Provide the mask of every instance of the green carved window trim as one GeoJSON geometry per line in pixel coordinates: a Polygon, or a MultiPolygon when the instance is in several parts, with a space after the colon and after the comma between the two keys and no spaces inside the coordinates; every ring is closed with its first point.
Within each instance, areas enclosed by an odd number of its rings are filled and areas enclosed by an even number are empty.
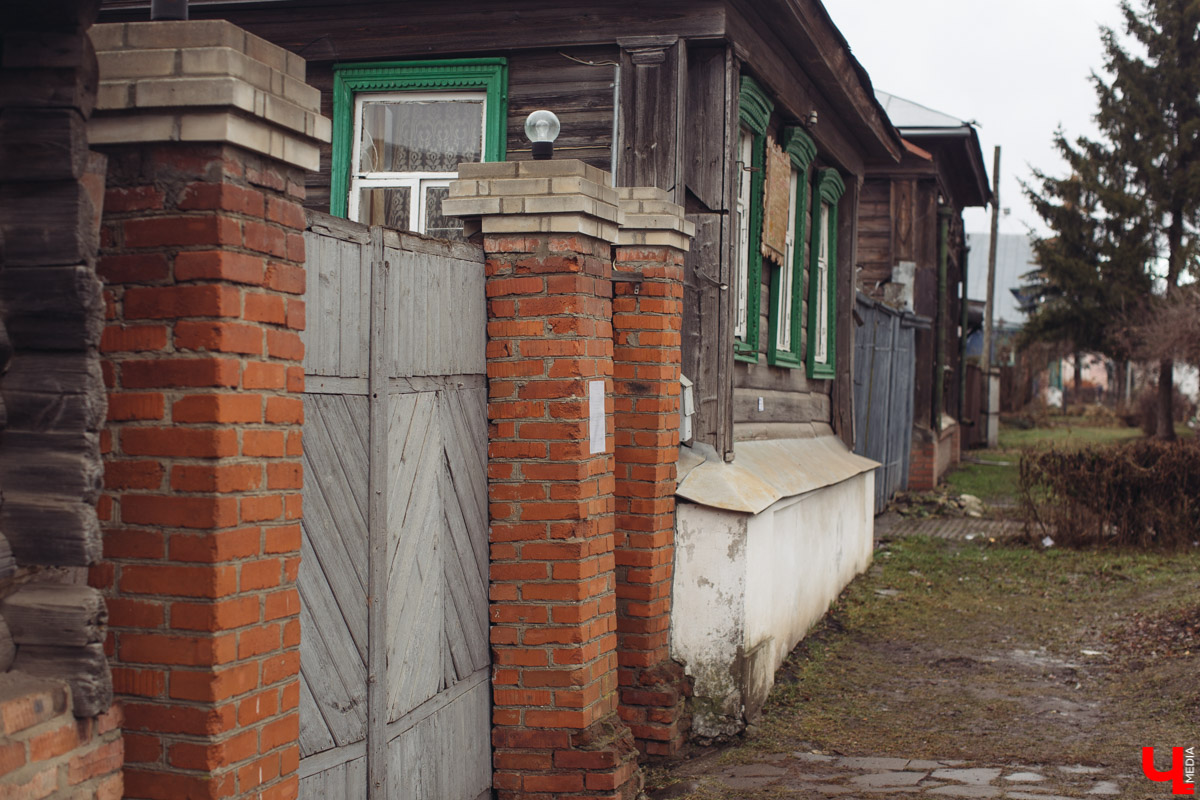
{"type": "MultiPolygon", "coordinates": [[[[749,206],[749,226],[747,272],[747,317],[745,339],[734,339],[734,359],[752,363],[758,363],[762,256],[761,252],[764,181],[766,150],[766,134],[774,105],[756,82],[748,76],[741,76],[739,96],[739,119],[741,124],[753,134],[749,206]]],[[[740,161],[740,148],[734,159],[740,161]]]]}
{"type": "Polygon", "coordinates": [[[346,218],[350,180],[350,163],[353,145],[355,94],[369,92],[482,90],[485,94],[484,161],[504,161],[506,157],[506,124],[508,79],[506,58],[480,58],[476,59],[354,63],[334,65],[330,214],[346,218]]]}
{"type": "Polygon", "coordinates": [[[808,342],[807,353],[808,377],[814,379],[833,379],[836,375],[836,320],[838,203],[844,192],[844,183],[835,169],[823,169],[818,172],[813,204],[814,222],[810,256],[808,342]],[[826,357],[823,363],[817,361],[818,316],[820,307],[818,272],[818,263],[822,236],[827,243],[826,357]],[[824,202],[830,206],[827,224],[823,230],[820,221],[821,207],[824,202]]]}
{"type": "MultiPolygon", "coordinates": [[[[783,349],[778,347],[778,313],[770,314],[768,361],[770,365],[791,368],[799,368],[804,365],[804,355],[801,343],[802,332],[805,326],[803,318],[804,264],[803,254],[806,229],[809,187],[808,170],[817,155],[816,147],[811,138],[799,127],[789,127],[784,130],[783,146],[798,174],[798,181],[795,200],[794,244],[790,328],[790,349],[783,349]]],[[[772,311],[779,308],[783,269],[775,270],[771,284],[770,302],[772,311]]]]}

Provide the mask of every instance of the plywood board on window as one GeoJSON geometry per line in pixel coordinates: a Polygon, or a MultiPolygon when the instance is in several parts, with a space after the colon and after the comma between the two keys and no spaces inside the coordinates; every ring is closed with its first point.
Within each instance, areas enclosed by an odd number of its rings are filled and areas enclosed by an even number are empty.
{"type": "Polygon", "coordinates": [[[787,249],[786,243],[788,220],[791,164],[788,156],[784,151],[772,138],[768,137],[766,149],[764,193],[764,207],[762,245],[762,253],[764,257],[771,260],[778,265],[782,265],[787,249]]]}

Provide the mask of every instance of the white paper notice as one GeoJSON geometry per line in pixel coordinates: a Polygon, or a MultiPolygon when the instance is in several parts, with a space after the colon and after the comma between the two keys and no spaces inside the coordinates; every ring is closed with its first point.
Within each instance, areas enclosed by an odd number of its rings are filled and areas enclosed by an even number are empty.
{"type": "Polygon", "coordinates": [[[589,381],[589,416],[590,450],[591,454],[597,454],[605,452],[606,446],[605,385],[605,381],[589,381]]]}

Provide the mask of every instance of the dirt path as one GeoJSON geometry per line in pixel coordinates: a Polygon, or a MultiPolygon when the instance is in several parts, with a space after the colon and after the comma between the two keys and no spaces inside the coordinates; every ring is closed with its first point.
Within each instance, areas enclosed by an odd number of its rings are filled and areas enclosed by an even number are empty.
{"type": "Polygon", "coordinates": [[[982,530],[949,539],[898,536],[895,528],[878,547],[874,566],[853,584],[781,669],[767,712],[743,742],[731,748],[709,751],[670,770],[651,773],[652,797],[734,798],[983,797],[1169,797],[1170,787],[1143,778],[1139,762],[1142,745],[1159,748],[1159,767],[1167,767],[1170,746],[1200,745],[1200,548],[1179,554],[1041,551],[992,539],[982,530]]]}

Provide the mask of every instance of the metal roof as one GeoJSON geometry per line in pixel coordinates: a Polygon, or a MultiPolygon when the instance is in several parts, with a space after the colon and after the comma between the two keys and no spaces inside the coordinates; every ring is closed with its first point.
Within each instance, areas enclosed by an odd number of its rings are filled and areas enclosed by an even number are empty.
{"type": "Polygon", "coordinates": [[[991,201],[992,195],[977,131],[973,122],[960,119],[886,92],[875,90],[876,99],[884,109],[892,123],[906,141],[933,155],[944,180],[944,188],[950,193],[953,203],[959,207],[984,206],[991,201]]]}
{"type": "Polygon", "coordinates": [[[883,91],[875,90],[875,95],[894,125],[905,135],[912,130],[937,130],[958,129],[971,127],[971,123],[883,91]]]}
{"type": "MultiPolygon", "coordinates": [[[[1020,303],[1014,292],[1027,282],[1024,276],[1038,266],[1030,238],[1027,234],[1000,233],[997,239],[997,252],[993,317],[996,321],[1012,325],[1022,325],[1026,320],[1026,316],[1020,309],[1020,303]]],[[[985,300],[990,237],[989,233],[967,233],[967,244],[969,248],[967,285],[968,297],[972,300],[985,300]]]]}

